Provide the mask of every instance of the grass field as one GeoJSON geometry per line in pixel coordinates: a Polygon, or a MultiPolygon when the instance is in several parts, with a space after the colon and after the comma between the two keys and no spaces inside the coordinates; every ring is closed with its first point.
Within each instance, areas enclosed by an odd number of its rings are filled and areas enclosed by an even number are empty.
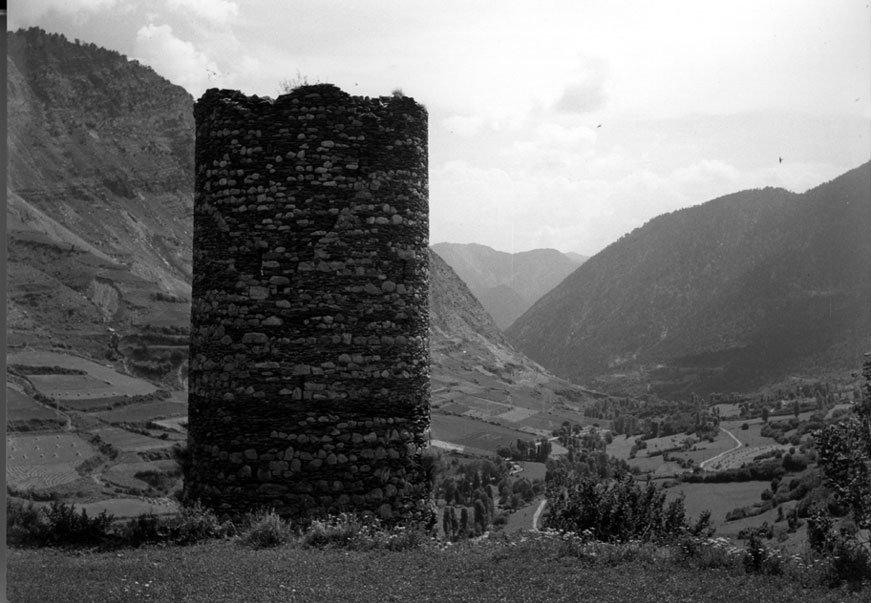
{"type": "Polygon", "coordinates": [[[462,446],[469,452],[485,453],[491,455],[495,455],[497,448],[515,443],[517,439],[531,439],[530,434],[486,423],[470,418],[433,413],[431,429],[433,438],[462,446]]]}
{"type": "Polygon", "coordinates": [[[148,483],[135,477],[137,473],[150,471],[160,473],[166,473],[178,469],[178,465],[175,460],[167,459],[165,460],[136,462],[130,463],[119,463],[110,467],[103,472],[102,479],[106,482],[122,488],[131,489],[147,490],[150,487],[148,483]]]}
{"type": "Polygon", "coordinates": [[[6,476],[7,484],[19,490],[34,489],[44,489],[72,482],[79,478],[76,467],[86,460],[96,455],[97,451],[86,442],[74,435],[66,433],[32,435],[6,435],[6,476]]]}
{"type": "Polygon", "coordinates": [[[790,577],[735,574],[724,571],[695,569],[675,562],[632,561],[598,562],[561,555],[559,542],[541,542],[537,536],[518,536],[511,540],[458,545],[440,549],[431,546],[399,552],[332,549],[306,549],[296,545],[255,551],[232,541],[185,547],[154,547],[84,554],[42,549],[9,549],[7,561],[7,595],[10,601],[87,601],[91,603],[121,603],[147,601],[183,601],[187,603],[340,603],[397,602],[480,603],[486,602],[609,603],[629,601],[636,603],[733,603],[740,601],[775,603],[866,602],[868,592],[854,593],[820,587],[808,589],[790,577]]]}
{"type": "Polygon", "coordinates": [[[148,402],[139,404],[132,404],[112,409],[112,410],[93,413],[93,416],[110,423],[144,423],[152,420],[183,416],[187,414],[187,405],[167,400],[167,401],[148,402]]]}
{"type": "Polygon", "coordinates": [[[527,478],[531,481],[536,479],[545,480],[546,468],[545,463],[525,461],[519,463],[523,470],[523,471],[520,475],[527,478]]]}
{"type": "Polygon", "coordinates": [[[128,519],[144,514],[164,515],[178,513],[179,507],[178,502],[170,498],[152,498],[137,497],[133,498],[113,498],[85,504],[75,504],[76,508],[86,510],[89,516],[93,517],[104,511],[118,519],[128,519]]]}
{"type": "Polygon", "coordinates": [[[114,369],[74,355],[45,351],[23,351],[7,355],[7,363],[12,364],[30,366],[54,366],[85,371],[88,375],[32,375],[28,377],[42,394],[66,400],[103,398],[152,394],[157,390],[156,386],[146,381],[120,374],[114,369]]]}
{"type": "Polygon", "coordinates": [[[25,422],[33,420],[40,421],[52,421],[58,417],[56,410],[43,405],[34,400],[29,396],[7,385],[6,388],[6,413],[7,421],[11,423],[18,422],[25,422]]]}
{"type": "Polygon", "coordinates": [[[103,427],[92,431],[97,435],[105,442],[117,449],[126,452],[142,452],[173,447],[175,440],[165,440],[153,438],[119,428],[115,427],[103,427]]]}
{"type": "Polygon", "coordinates": [[[766,481],[749,481],[745,482],[715,483],[711,484],[695,483],[683,483],[667,489],[669,499],[682,493],[686,494],[685,505],[689,517],[695,518],[706,509],[711,511],[711,518],[715,526],[719,529],[725,522],[725,517],[728,512],[738,507],[748,506],[757,502],[761,501],[761,493],[771,485],[766,481]]]}

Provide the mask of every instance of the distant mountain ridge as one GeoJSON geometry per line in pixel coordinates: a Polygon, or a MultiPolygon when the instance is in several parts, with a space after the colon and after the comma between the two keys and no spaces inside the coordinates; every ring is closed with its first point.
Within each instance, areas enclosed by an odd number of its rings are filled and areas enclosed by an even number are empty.
{"type": "Polygon", "coordinates": [[[450,265],[494,319],[497,326],[504,330],[544,294],[549,291],[580,265],[585,258],[576,254],[565,254],[553,249],[540,249],[515,253],[500,252],[484,245],[476,244],[437,243],[431,247],[450,265]]]}
{"type": "Polygon", "coordinates": [[[786,377],[793,372],[849,371],[871,346],[871,167],[870,162],[800,195],[773,188],[741,192],[657,217],[593,257],[523,315],[507,331],[508,338],[522,351],[555,373],[581,383],[617,387],[648,386],[664,393],[749,390],[786,377]]]}

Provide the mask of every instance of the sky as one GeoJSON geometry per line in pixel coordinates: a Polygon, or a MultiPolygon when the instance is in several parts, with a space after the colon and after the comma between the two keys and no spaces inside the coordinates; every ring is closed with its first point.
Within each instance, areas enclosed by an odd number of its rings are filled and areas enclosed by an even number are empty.
{"type": "Polygon", "coordinates": [[[8,9],[8,29],[36,26],[121,52],[147,65],[197,98],[209,87],[231,88],[262,96],[278,96],[283,82],[332,83],[354,95],[381,96],[398,89],[426,106],[429,114],[430,242],[480,243],[508,253],[547,247],[590,256],[658,215],[746,189],[776,186],[800,193],[871,160],[871,11],[868,0],[521,0],[11,0],[8,9]]]}

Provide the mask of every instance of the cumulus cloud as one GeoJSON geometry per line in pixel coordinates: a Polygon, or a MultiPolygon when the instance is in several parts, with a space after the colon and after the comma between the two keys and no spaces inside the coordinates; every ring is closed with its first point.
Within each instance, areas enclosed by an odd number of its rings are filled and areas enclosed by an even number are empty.
{"type": "Polygon", "coordinates": [[[149,65],[166,78],[188,90],[195,98],[201,95],[204,90],[215,85],[221,74],[215,62],[204,53],[196,48],[194,44],[176,37],[169,25],[158,25],[151,24],[141,27],[137,32],[135,47],[135,56],[144,63],[149,65]]]}
{"type": "Polygon", "coordinates": [[[214,24],[225,25],[234,19],[239,16],[239,8],[236,3],[229,0],[166,0],[169,8],[175,11],[185,11],[198,18],[204,19],[214,24]]]}
{"type": "Polygon", "coordinates": [[[13,28],[31,26],[39,23],[40,19],[48,13],[54,11],[64,15],[69,16],[78,21],[87,18],[96,13],[113,8],[118,4],[118,0],[78,0],[74,3],[67,0],[30,0],[26,2],[17,2],[15,8],[8,13],[9,23],[13,28]]]}

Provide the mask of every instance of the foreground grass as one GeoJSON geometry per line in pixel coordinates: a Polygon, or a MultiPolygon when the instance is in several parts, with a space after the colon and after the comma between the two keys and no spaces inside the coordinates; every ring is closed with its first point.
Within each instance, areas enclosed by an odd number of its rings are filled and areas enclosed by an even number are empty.
{"type": "Polygon", "coordinates": [[[531,537],[443,547],[427,545],[400,552],[378,550],[314,549],[293,545],[272,549],[253,550],[233,540],[186,547],[149,547],[101,552],[74,552],[49,549],[9,549],[7,558],[8,602],[104,602],[165,601],[190,603],[253,602],[365,602],[369,601],[460,602],[533,601],[562,602],[721,602],[750,601],[761,602],[866,601],[867,592],[855,594],[821,587],[806,589],[785,577],[736,574],[721,570],[698,570],[655,560],[606,563],[564,555],[558,545],[531,537]]]}

